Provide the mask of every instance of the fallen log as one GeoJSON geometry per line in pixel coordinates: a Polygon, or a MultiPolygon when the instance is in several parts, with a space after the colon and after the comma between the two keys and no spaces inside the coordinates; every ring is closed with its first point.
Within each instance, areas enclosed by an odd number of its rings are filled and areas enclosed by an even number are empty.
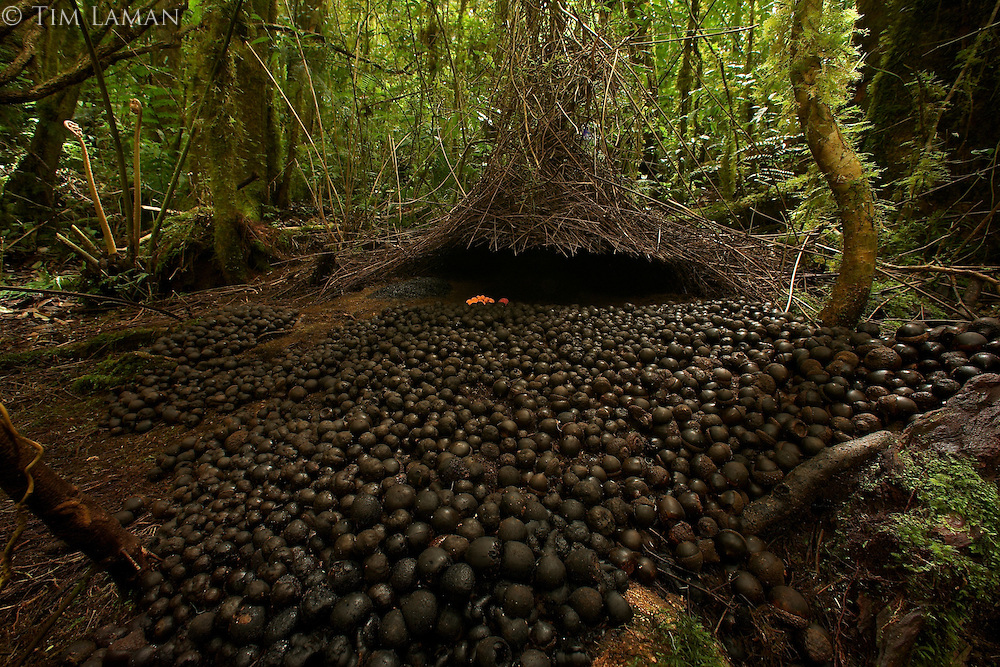
{"type": "MultiPolygon", "coordinates": [[[[68,543],[70,547],[84,553],[104,569],[121,585],[129,585],[147,566],[146,553],[136,537],[124,529],[116,519],[92,499],[50,469],[41,459],[41,446],[19,435],[13,425],[5,409],[0,404],[0,487],[16,504],[25,506],[45,522],[54,535],[68,543]]],[[[9,559],[12,544],[4,554],[9,559]]]]}
{"type": "Polygon", "coordinates": [[[896,441],[896,436],[888,431],[880,431],[830,447],[791,470],[781,483],[777,484],[769,494],[751,503],[743,512],[744,528],[748,534],[763,533],[789,520],[807,508],[827,486],[835,476],[860,466],[887,448],[896,441]]]}

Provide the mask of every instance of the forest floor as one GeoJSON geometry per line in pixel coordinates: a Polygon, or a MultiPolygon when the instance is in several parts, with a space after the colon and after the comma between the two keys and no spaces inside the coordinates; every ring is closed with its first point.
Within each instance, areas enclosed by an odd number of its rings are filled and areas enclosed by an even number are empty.
{"type": "MultiPolygon", "coordinates": [[[[30,295],[0,303],[0,398],[20,433],[46,447],[44,462],[114,514],[128,498],[138,496],[150,501],[169,496],[170,480],[151,481],[146,477],[158,452],[179,439],[211,430],[215,422],[208,418],[195,428],[162,424],[144,434],[130,433],[114,436],[98,426],[98,419],[108,408],[108,391],[89,389],[78,381],[92,375],[100,364],[142,348],[179,322],[154,310],[131,308],[94,308],[73,299],[30,295]],[[122,337],[122,331],[141,332],[133,337],[122,337]]],[[[90,562],[81,554],[69,551],[32,515],[13,554],[14,578],[0,598],[0,615],[12,621],[0,625],[0,664],[12,664],[34,640],[35,631],[84,575],[90,562]]],[[[334,326],[349,319],[368,317],[391,305],[391,301],[368,299],[359,293],[329,301],[318,301],[315,290],[289,294],[283,278],[286,271],[277,271],[251,285],[219,288],[170,298],[151,304],[191,322],[228,305],[247,303],[296,308],[301,314],[296,330],[281,340],[282,344],[303,344],[325,337],[334,326]]],[[[45,655],[108,624],[130,618],[132,603],[119,597],[111,580],[102,573],[91,580],[39,646],[45,655]]],[[[0,533],[6,542],[16,522],[12,503],[0,504],[0,533]]],[[[151,536],[156,527],[149,515],[141,516],[129,528],[143,539],[151,536]]],[[[37,654],[28,664],[44,664],[37,654]]]]}
{"type": "MultiPolygon", "coordinates": [[[[184,437],[211,431],[216,421],[210,416],[195,428],[157,424],[149,433],[112,436],[97,423],[108,407],[108,391],[80,382],[143,347],[178,324],[177,320],[154,310],[131,308],[95,308],[72,299],[34,295],[0,302],[0,398],[21,434],[46,446],[45,463],[115,513],[127,499],[138,496],[149,502],[170,495],[170,480],[149,481],[156,454],[184,437]]],[[[124,624],[134,613],[134,604],[119,595],[112,581],[102,572],[86,581],[89,562],[54,538],[33,515],[13,551],[14,578],[0,597],[0,616],[10,620],[0,625],[0,664],[51,665],[56,654],[73,641],[111,624],[124,624]],[[37,631],[62,601],[82,581],[83,589],[44,637],[37,631]],[[38,650],[26,657],[24,652],[36,644],[38,650]]],[[[292,262],[247,286],[227,287],[176,296],[151,304],[189,322],[226,306],[245,303],[297,309],[301,316],[293,331],[266,345],[308,346],[326,337],[337,324],[372,316],[400,300],[371,298],[373,288],[334,299],[322,298],[316,288],[289,289],[285,278],[297,269],[292,262]]],[[[867,664],[875,658],[874,627],[857,629],[865,614],[856,581],[864,575],[864,563],[856,563],[853,577],[824,547],[835,527],[828,522],[811,524],[808,532],[788,535],[767,547],[785,559],[796,586],[824,605],[823,621],[833,636],[837,664],[867,664]]],[[[640,591],[632,603],[640,609],[637,622],[601,645],[605,664],[646,664],[646,657],[672,651],[664,642],[663,628],[677,628],[685,606],[701,613],[707,633],[723,638],[735,606],[716,586],[706,584],[710,598],[695,605],[662,588],[660,599],[640,591]]],[[[784,664],[788,643],[775,645],[766,619],[760,619],[758,637],[747,638],[752,654],[733,658],[735,663],[784,664]]],[[[12,503],[0,503],[0,534],[6,542],[17,520],[12,503]]],[[[129,528],[143,539],[149,539],[157,528],[149,514],[140,514],[129,528]]],[[[477,293],[475,284],[458,284],[445,300],[462,301],[477,293]]],[[[687,664],[727,664],[717,648],[687,664]]],[[[686,664],[661,658],[658,664],[686,664]]]]}

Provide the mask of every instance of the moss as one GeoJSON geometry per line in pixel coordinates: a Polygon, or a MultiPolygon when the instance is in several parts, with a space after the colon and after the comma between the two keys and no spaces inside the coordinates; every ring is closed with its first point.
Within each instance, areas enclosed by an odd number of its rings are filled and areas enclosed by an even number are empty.
{"type": "Polygon", "coordinates": [[[0,355],[0,370],[10,370],[26,366],[37,365],[61,358],[73,358],[73,349],[68,348],[49,348],[8,353],[0,355]]]}
{"type": "Polygon", "coordinates": [[[135,328],[103,333],[72,346],[76,350],[77,358],[91,357],[101,353],[116,352],[135,349],[150,344],[163,334],[165,330],[154,328],[135,328]]]}
{"type": "Polygon", "coordinates": [[[902,453],[903,470],[899,477],[899,483],[919,500],[918,509],[896,514],[890,529],[900,545],[897,557],[901,566],[911,574],[906,581],[912,598],[929,600],[926,626],[917,641],[913,656],[913,665],[951,664],[954,655],[961,650],[963,628],[973,623],[977,615],[987,607],[996,607],[995,595],[1000,586],[1000,517],[996,510],[1000,503],[997,487],[983,479],[968,460],[952,456],[924,453],[911,455],[902,453]]]}
{"type": "Polygon", "coordinates": [[[209,230],[211,218],[211,209],[196,208],[166,218],[162,230],[162,237],[157,265],[164,271],[172,271],[174,266],[182,266],[191,255],[198,255],[211,245],[209,230]]]}
{"type": "MultiPolygon", "coordinates": [[[[696,617],[686,612],[682,612],[668,617],[663,615],[657,617],[656,633],[652,637],[654,641],[653,650],[653,662],[664,667],[726,667],[728,663],[724,659],[718,644],[713,637],[696,617]]],[[[640,656],[632,659],[628,664],[632,667],[642,667],[648,664],[648,656],[640,656]]]]}
{"type": "Polygon", "coordinates": [[[90,338],[64,347],[39,349],[0,355],[0,370],[5,370],[46,363],[56,359],[66,359],[77,360],[129,350],[134,350],[151,343],[165,331],[161,329],[149,328],[133,328],[102,333],[90,338]]]}
{"type": "Polygon", "coordinates": [[[71,388],[75,393],[84,394],[105,390],[122,385],[142,371],[147,370],[158,360],[150,355],[141,353],[129,352],[118,357],[105,359],[95,364],[92,372],[79,377],[72,381],[71,388]]]}

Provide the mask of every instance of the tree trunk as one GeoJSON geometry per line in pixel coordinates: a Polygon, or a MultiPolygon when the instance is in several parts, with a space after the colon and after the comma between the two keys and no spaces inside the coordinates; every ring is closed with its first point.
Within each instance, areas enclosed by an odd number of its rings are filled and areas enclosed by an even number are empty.
{"type": "Polygon", "coordinates": [[[16,231],[16,225],[28,226],[46,220],[51,220],[54,214],[56,172],[67,133],[63,126],[63,121],[73,118],[80,90],[80,85],[73,85],[35,103],[36,125],[28,150],[6,183],[0,203],[0,231],[11,240],[21,235],[16,231]]]}
{"type": "MultiPolygon", "coordinates": [[[[266,20],[273,15],[274,2],[256,0],[242,9],[238,19],[237,35],[242,35],[247,42],[234,40],[226,55],[227,60],[214,83],[208,81],[216,54],[222,46],[234,5],[234,0],[225,1],[206,7],[204,35],[194,54],[195,91],[210,83],[205,93],[208,97],[201,109],[201,128],[196,139],[199,161],[208,178],[213,208],[213,243],[216,260],[226,283],[244,282],[249,274],[252,249],[246,231],[249,225],[260,222],[273,167],[278,163],[269,135],[274,133],[269,83],[256,58],[248,50],[260,31],[250,14],[256,14],[266,20]]],[[[269,47],[262,42],[252,46],[265,63],[269,60],[269,47]]]]}
{"type": "MultiPolygon", "coordinates": [[[[677,79],[679,102],[679,115],[678,124],[681,144],[687,141],[689,117],[691,113],[691,92],[694,76],[694,62],[698,55],[697,50],[697,34],[699,23],[699,0],[690,0],[688,23],[686,34],[683,46],[682,60],[677,79]]],[[[678,161],[679,173],[683,175],[686,171],[685,149],[682,147],[678,161]]]]}
{"type": "MultiPolygon", "coordinates": [[[[42,460],[30,468],[33,490],[26,500],[27,507],[47,524],[55,535],[92,559],[107,571],[120,583],[131,583],[146,567],[145,553],[136,537],[124,529],[119,522],[91,498],[53,472],[42,460]]],[[[35,459],[36,451],[32,445],[16,433],[3,411],[0,415],[0,486],[13,501],[20,501],[25,495],[29,483],[24,469],[35,459]]]]}
{"type": "Polygon", "coordinates": [[[843,236],[843,258],[838,277],[831,294],[820,315],[822,322],[829,326],[852,326],[860,319],[869,296],[875,269],[877,249],[877,236],[874,224],[873,195],[862,165],[854,149],[843,135],[831,109],[821,98],[816,85],[822,66],[821,58],[809,48],[801,48],[813,43],[821,22],[823,0],[795,0],[791,37],[791,78],[799,121],[813,157],[829,185],[840,210],[843,236]]]}

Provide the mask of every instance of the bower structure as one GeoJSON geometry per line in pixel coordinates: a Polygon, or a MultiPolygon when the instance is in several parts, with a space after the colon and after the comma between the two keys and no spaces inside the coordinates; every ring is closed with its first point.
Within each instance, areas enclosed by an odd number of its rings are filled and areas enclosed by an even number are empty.
{"type": "Polygon", "coordinates": [[[622,119],[639,111],[616,101],[635,99],[620,63],[627,58],[590,29],[575,28],[553,3],[550,16],[530,15],[510,23],[507,76],[495,99],[497,134],[492,154],[473,188],[450,210],[394,250],[345,260],[326,284],[337,293],[358,289],[371,280],[423,271],[461,270],[464,265],[485,273],[544,283],[552,272],[569,286],[582,278],[607,282],[615,276],[629,276],[633,287],[648,285],[652,291],[712,295],[771,296],[781,264],[765,242],[714,224],[675,202],[657,202],[637,191],[618,169],[637,155],[618,160],[619,146],[635,145],[622,119]]]}
{"type": "Polygon", "coordinates": [[[636,204],[637,195],[628,190],[623,179],[597,163],[604,175],[586,171],[596,165],[582,148],[558,145],[533,174],[518,156],[497,152],[477,186],[451,211],[387,254],[359,256],[345,263],[327,284],[336,292],[351,291],[377,279],[425,271],[452,278],[476,276],[497,283],[497,288],[514,297],[534,291],[549,295],[575,287],[594,292],[621,290],[686,293],[699,296],[736,294],[764,298],[772,296],[781,264],[771,248],[752,237],[735,233],[685,211],[669,212],[636,204]]]}

